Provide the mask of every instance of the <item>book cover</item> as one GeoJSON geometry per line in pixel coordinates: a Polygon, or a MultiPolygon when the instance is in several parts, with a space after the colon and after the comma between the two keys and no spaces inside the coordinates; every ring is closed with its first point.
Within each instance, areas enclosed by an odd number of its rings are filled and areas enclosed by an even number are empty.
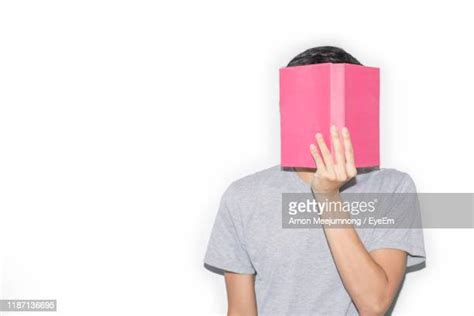
{"type": "Polygon", "coordinates": [[[348,64],[325,63],[321,64],[287,67],[279,69],[280,83],[281,167],[300,167],[315,168],[316,166],[309,150],[309,145],[315,142],[314,135],[318,132],[322,133],[327,144],[333,150],[329,135],[329,129],[331,125],[335,125],[339,128],[345,126],[350,130],[354,152],[356,167],[360,168],[380,166],[379,147],[379,68],[348,64]]]}

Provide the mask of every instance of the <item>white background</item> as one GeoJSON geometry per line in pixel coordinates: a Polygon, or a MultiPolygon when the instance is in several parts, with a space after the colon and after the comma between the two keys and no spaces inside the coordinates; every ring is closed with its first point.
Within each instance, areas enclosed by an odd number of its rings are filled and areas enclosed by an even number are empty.
{"type": "MultiPolygon", "coordinates": [[[[303,50],[318,45],[340,45],[366,65],[382,68],[382,165],[410,172],[421,192],[474,192],[473,171],[473,91],[474,55],[472,11],[468,1],[354,1],[345,3],[332,1],[234,1],[79,1],[2,1],[0,5],[0,215],[1,297],[15,299],[56,298],[62,315],[209,315],[226,310],[223,279],[202,269],[202,259],[221,194],[232,180],[279,163],[278,69],[303,50]]],[[[395,311],[395,315],[472,315],[473,253],[474,230],[429,230],[424,233],[428,258],[426,269],[409,275],[395,311]]]]}

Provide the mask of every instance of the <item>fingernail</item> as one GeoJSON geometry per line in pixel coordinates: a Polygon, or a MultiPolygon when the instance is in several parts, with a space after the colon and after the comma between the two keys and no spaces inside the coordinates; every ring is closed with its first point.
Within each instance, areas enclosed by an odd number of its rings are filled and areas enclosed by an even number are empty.
{"type": "Polygon", "coordinates": [[[316,148],[317,147],[313,144],[310,144],[310,148],[311,150],[315,150],[316,148]]]}
{"type": "Polygon", "coordinates": [[[330,129],[332,133],[333,132],[337,132],[337,129],[335,125],[332,125],[330,129]]]}
{"type": "Polygon", "coordinates": [[[342,131],[344,134],[348,134],[348,130],[347,127],[343,127],[342,130],[342,131]]]}
{"type": "Polygon", "coordinates": [[[316,136],[318,138],[322,138],[322,134],[321,133],[317,133],[316,136]]]}

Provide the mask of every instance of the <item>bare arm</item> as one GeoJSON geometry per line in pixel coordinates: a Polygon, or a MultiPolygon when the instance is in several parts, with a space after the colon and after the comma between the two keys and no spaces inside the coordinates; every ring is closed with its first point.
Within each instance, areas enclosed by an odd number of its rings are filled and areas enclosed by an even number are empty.
{"type": "MultiPolygon", "coordinates": [[[[337,268],[345,287],[359,311],[361,315],[383,315],[390,306],[403,278],[405,271],[407,254],[403,251],[394,249],[382,249],[369,253],[361,241],[354,227],[334,228],[323,226],[330,249],[337,268]]],[[[332,126],[331,133],[335,156],[334,160],[321,134],[316,134],[316,140],[319,150],[312,144],[310,148],[318,168],[312,182],[312,189],[316,199],[340,200],[339,189],[342,185],[355,176],[357,172],[355,166],[352,146],[348,130],[344,128],[342,133],[344,144],[341,143],[339,134],[336,128],[332,126]]],[[[338,211],[337,215],[327,213],[323,213],[321,217],[348,216],[338,211]]]]}
{"type": "Polygon", "coordinates": [[[225,275],[225,279],[228,301],[228,316],[257,316],[257,307],[255,295],[255,289],[254,285],[255,279],[255,275],[226,272],[225,275]]]}
{"type": "Polygon", "coordinates": [[[358,309],[361,315],[383,315],[390,306],[403,279],[405,273],[406,261],[406,252],[396,249],[381,249],[368,253],[354,228],[329,228],[325,227],[325,232],[328,243],[336,265],[344,285],[358,309]]]}

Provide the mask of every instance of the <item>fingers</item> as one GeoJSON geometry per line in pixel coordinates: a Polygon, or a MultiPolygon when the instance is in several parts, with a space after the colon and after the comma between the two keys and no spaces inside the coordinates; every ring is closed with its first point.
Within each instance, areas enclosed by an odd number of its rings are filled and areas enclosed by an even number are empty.
{"type": "Polygon", "coordinates": [[[331,126],[330,132],[331,138],[334,148],[334,153],[335,159],[333,159],[332,155],[321,133],[317,133],[315,137],[317,146],[311,143],[310,150],[312,155],[319,170],[335,180],[346,181],[357,175],[357,170],[355,165],[354,154],[349,132],[346,127],[342,128],[342,143],[341,141],[340,134],[335,126],[331,126]]]}
{"type": "Polygon", "coordinates": [[[321,133],[317,133],[316,136],[316,141],[321,152],[325,167],[325,168],[329,173],[333,174],[334,172],[334,165],[332,157],[330,152],[327,146],[321,133]]]}
{"type": "Polygon", "coordinates": [[[339,164],[339,163],[344,164],[345,160],[343,148],[339,137],[339,134],[336,127],[333,125],[330,130],[331,132],[331,136],[334,147],[335,153],[336,163],[339,164]]]}
{"type": "Polygon", "coordinates": [[[316,147],[314,144],[311,144],[310,146],[310,150],[315,161],[317,169],[325,170],[325,166],[323,160],[316,147]]]}
{"type": "Polygon", "coordinates": [[[347,174],[349,178],[356,176],[357,172],[357,170],[355,164],[353,148],[350,137],[350,133],[346,127],[345,126],[342,130],[343,141],[344,145],[345,160],[346,162],[345,166],[347,174]]]}
{"type": "Polygon", "coordinates": [[[334,155],[335,153],[336,163],[334,169],[338,180],[344,181],[346,180],[346,176],[345,159],[344,151],[339,135],[337,128],[333,125],[330,130],[331,132],[331,137],[334,148],[334,155]]]}

